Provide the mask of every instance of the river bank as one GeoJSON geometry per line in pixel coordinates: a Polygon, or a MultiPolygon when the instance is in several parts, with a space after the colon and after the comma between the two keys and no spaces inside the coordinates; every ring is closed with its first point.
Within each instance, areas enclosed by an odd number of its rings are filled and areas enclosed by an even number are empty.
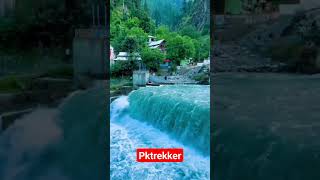
{"type": "Polygon", "coordinates": [[[111,78],[110,83],[110,103],[118,97],[122,95],[127,95],[134,89],[133,86],[132,79],[129,78],[131,77],[126,77],[122,78],[111,78]]]}

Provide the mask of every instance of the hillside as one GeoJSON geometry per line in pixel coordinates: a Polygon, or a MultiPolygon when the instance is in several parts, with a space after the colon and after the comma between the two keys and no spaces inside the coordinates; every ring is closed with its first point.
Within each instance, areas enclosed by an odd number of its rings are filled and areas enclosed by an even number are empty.
{"type": "Polygon", "coordinates": [[[187,25],[191,25],[195,27],[199,31],[203,31],[208,34],[210,26],[210,0],[198,0],[196,1],[190,0],[145,0],[144,2],[149,9],[151,16],[155,21],[157,26],[162,25],[167,25],[170,29],[175,30],[180,29],[187,25]]]}

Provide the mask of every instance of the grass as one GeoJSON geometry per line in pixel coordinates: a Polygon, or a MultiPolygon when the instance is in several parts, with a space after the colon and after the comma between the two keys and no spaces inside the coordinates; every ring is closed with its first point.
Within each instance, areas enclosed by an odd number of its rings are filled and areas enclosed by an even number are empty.
{"type": "Polygon", "coordinates": [[[120,90],[121,87],[126,86],[132,86],[132,80],[128,77],[125,77],[121,78],[111,78],[110,83],[110,90],[112,91],[116,91],[120,90]]]}

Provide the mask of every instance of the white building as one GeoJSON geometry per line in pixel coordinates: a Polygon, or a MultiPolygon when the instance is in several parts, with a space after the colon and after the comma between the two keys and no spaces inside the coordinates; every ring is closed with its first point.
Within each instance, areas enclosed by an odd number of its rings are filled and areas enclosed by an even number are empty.
{"type": "Polygon", "coordinates": [[[148,43],[155,41],[156,41],[156,37],[149,35],[148,38],[148,40],[149,38],[148,43]]]}
{"type": "Polygon", "coordinates": [[[140,61],[142,60],[140,54],[138,53],[131,53],[131,54],[127,52],[119,52],[119,53],[115,59],[114,58],[115,63],[117,61],[122,61],[135,60],[140,61]]]}
{"type": "Polygon", "coordinates": [[[162,51],[163,53],[165,50],[165,45],[166,41],[163,39],[159,40],[155,40],[157,39],[153,36],[148,36],[149,40],[148,41],[148,47],[152,49],[158,49],[162,51]]]}
{"type": "Polygon", "coordinates": [[[203,64],[206,65],[210,65],[210,59],[207,59],[203,61],[203,64]]]}

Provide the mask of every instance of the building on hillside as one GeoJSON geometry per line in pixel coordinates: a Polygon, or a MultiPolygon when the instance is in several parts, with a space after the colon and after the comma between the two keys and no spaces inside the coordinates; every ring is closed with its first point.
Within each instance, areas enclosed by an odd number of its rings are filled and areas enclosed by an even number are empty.
{"type": "Polygon", "coordinates": [[[158,49],[162,51],[163,53],[165,50],[165,46],[166,42],[163,38],[162,40],[154,41],[153,41],[148,44],[149,48],[154,49],[158,49]]]}
{"type": "Polygon", "coordinates": [[[205,65],[210,65],[210,58],[206,59],[203,61],[204,66],[205,65]]]}
{"type": "Polygon", "coordinates": [[[197,66],[200,67],[204,65],[204,63],[197,63],[196,67],[197,66]]]}
{"type": "Polygon", "coordinates": [[[15,5],[15,0],[0,0],[0,17],[6,16],[10,14],[10,13],[14,11],[15,5]]]}
{"type": "Polygon", "coordinates": [[[115,59],[114,58],[114,62],[120,61],[124,61],[133,60],[140,61],[142,60],[140,54],[138,53],[133,53],[123,52],[119,52],[119,53],[115,59]]]}
{"type": "Polygon", "coordinates": [[[159,40],[155,40],[157,39],[153,36],[148,36],[149,40],[148,41],[148,47],[152,49],[158,49],[162,51],[163,52],[165,52],[166,41],[163,39],[159,40]]]}
{"type": "MultiPolygon", "coordinates": [[[[166,41],[164,39],[158,40],[156,40],[156,37],[152,36],[148,36],[148,47],[151,49],[158,49],[163,53],[167,52],[166,51],[166,41]]],[[[167,73],[170,70],[171,66],[171,60],[166,59],[161,63],[160,64],[160,71],[167,73]]]]}
{"type": "Polygon", "coordinates": [[[156,41],[156,37],[149,35],[148,38],[148,43],[155,41],[156,41]]]}

